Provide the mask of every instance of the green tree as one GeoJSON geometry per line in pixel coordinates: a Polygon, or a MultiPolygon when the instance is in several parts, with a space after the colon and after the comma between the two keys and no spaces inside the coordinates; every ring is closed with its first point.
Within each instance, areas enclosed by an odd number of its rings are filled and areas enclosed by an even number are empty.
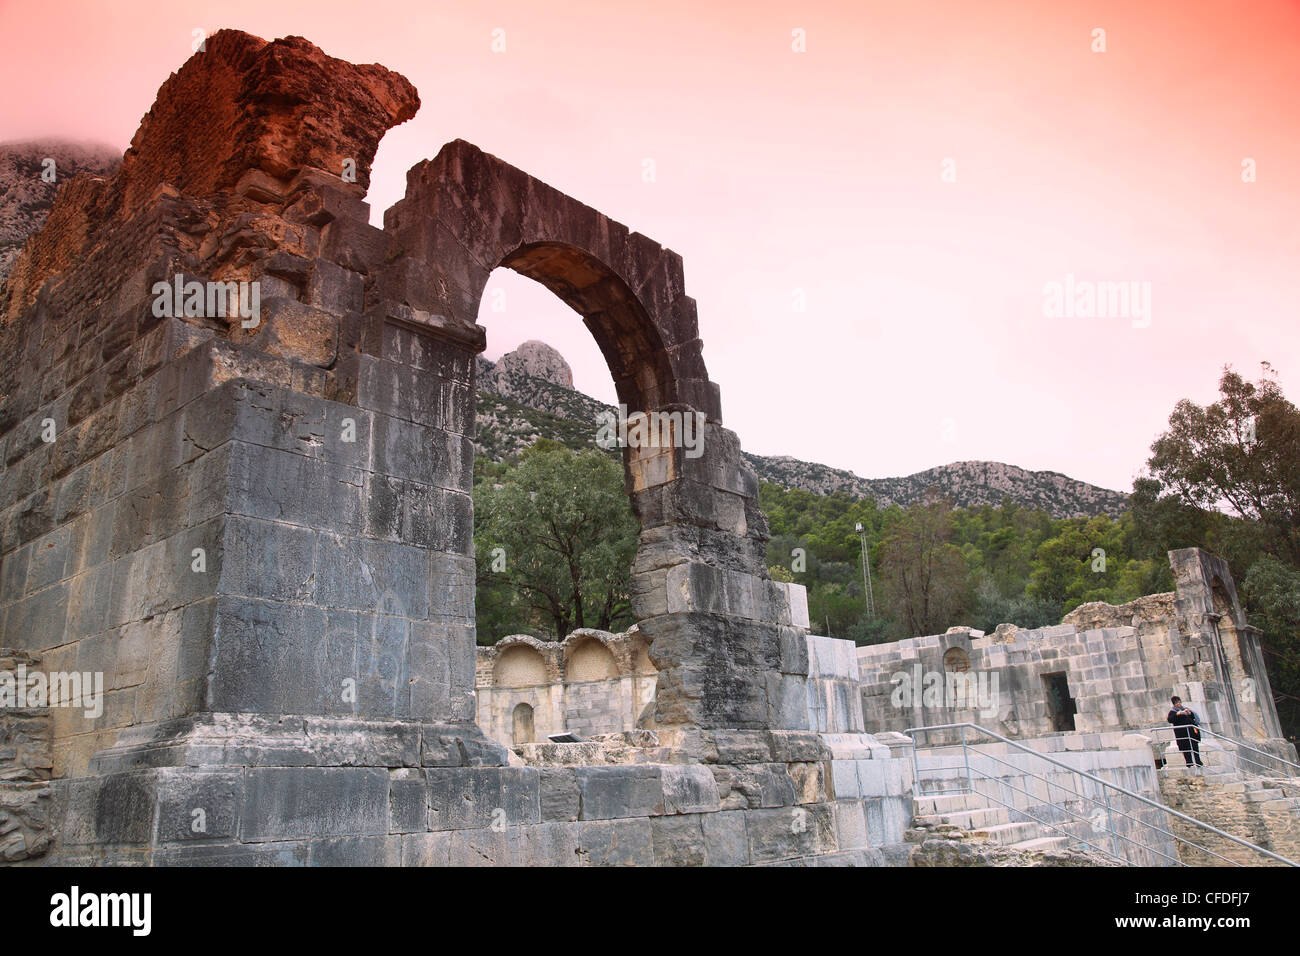
{"type": "Polygon", "coordinates": [[[573,451],[543,439],[523,454],[517,464],[475,488],[476,530],[475,543],[480,629],[486,623],[491,640],[504,635],[495,631],[539,624],[557,640],[579,627],[620,629],[633,623],[628,596],[631,564],[636,551],[638,527],[623,488],[622,467],[612,458],[596,450],[573,451]]]}
{"type": "Polygon", "coordinates": [[[1226,507],[1267,534],[1271,547],[1286,553],[1292,565],[1300,568],[1300,410],[1284,397],[1268,363],[1264,363],[1260,382],[1252,384],[1227,367],[1220,381],[1220,399],[1204,408],[1188,400],[1179,401],[1169,419],[1169,429],[1154,441],[1148,463],[1153,478],[1169,493],[1177,496],[1186,504],[1207,512],[1226,507]]]}
{"type": "Polygon", "coordinates": [[[951,502],[943,498],[912,506],[905,512],[902,519],[886,536],[881,546],[881,576],[887,604],[903,636],[926,635],[940,632],[957,622],[956,617],[968,607],[971,587],[969,571],[961,550],[952,543],[953,523],[951,502]]]}
{"type": "Polygon", "coordinates": [[[1274,556],[1264,555],[1249,569],[1242,590],[1252,610],[1251,622],[1262,631],[1261,643],[1280,720],[1284,728],[1293,732],[1300,723],[1300,571],[1274,556]]]}

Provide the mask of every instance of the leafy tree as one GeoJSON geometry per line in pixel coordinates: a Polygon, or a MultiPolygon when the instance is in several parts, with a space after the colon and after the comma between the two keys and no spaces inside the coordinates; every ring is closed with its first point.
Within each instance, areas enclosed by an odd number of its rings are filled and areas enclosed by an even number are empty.
{"type": "Polygon", "coordinates": [[[945,498],[912,506],[883,541],[881,551],[881,577],[888,604],[905,636],[937,633],[956,623],[956,618],[966,607],[969,601],[970,583],[967,565],[960,549],[952,543],[952,504],[945,498]]]}
{"type": "Polygon", "coordinates": [[[637,525],[624,491],[621,466],[609,456],[594,450],[574,451],[543,439],[521,455],[519,461],[492,481],[482,481],[475,490],[476,530],[475,538],[480,634],[492,640],[530,625],[542,625],[554,639],[561,639],[576,628],[622,629],[632,623],[628,594],[631,565],[637,544],[637,525]]]}
{"type": "Polygon", "coordinates": [[[1249,569],[1242,590],[1252,611],[1250,620],[1262,630],[1261,643],[1280,720],[1284,728],[1292,729],[1300,725],[1300,571],[1275,557],[1265,554],[1249,569]]]}
{"type": "Polygon", "coordinates": [[[1209,512],[1225,506],[1266,533],[1273,547],[1285,552],[1293,565],[1300,566],[1300,410],[1284,397],[1268,363],[1263,363],[1263,376],[1254,385],[1226,367],[1220,382],[1220,399],[1204,408],[1188,400],[1179,401],[1169,419],[1169,430],[1155,440],[1148,464],[1154,480],[1189,506],[1209,512]]]}

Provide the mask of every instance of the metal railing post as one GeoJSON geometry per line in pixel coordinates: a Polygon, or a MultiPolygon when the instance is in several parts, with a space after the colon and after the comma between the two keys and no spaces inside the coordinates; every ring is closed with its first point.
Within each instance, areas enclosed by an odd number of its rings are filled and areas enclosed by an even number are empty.
{"type": "Polygon", "coordinates": [[[974,793],[969,754],[966,742],[965,724],[961,729],[961,740],[967,780],[967,791],[974,793]]]}
{"type": "MultiPolygon", "coordinates": [[[[1118,850],[1118,840],[1110,804],[1108,788],[1103,788],[1103,794],[1105,801],[1105,806],[1107,817],[1107,827],[1111,837],[1112,849],[1118,850]]],[[[1116,857],[1120,854],[1115,853],[1116,857]]]]}

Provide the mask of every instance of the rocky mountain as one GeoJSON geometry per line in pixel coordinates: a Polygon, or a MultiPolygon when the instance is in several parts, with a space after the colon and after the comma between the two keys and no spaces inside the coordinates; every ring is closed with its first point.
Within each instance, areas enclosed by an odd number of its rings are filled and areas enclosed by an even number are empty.
{"type": "Polygon", "coordinates": [[[746,455],[762,480],[786,487],[796,487],[821,494],[844,492],[853,497],[873,497],[883,507],[894,503],[906,506],[923,499],[928,489],[936,487],[958,506],[999,505],[1005,496],[1023,506],[1044,510],[1056,517],[1089,516],[1099,514],[1117,514],[1126,507],[1126,494],[1075,480],[1057,472],[1031,471],[1001,462],[965,461],[936,467],[904,477],[867,479],[850,472],[783,456],[765,458],[761,456],[746,455]]]}
{"type": "Polygon", "coordinates": [[[104,175],[116,170],[122,159],[122,151],[102,145],[47,139],[0,144],[0,281],[6,277],[26,238],[40,228],[48,214],[59,185],[79,173],[104,175]],[[50,175],[43,176],[47,169],[52,171],[53,181],[47,181],[50,175]]]}
{"type": "Polygon", "coordinates": [[[478,398],[476,452],[493,460],[500,460],[518,454],[541,437],[547,437],[573,448],[591,447],[598,425],[598,417],[610,407],[574,389],[571,369],[558,351],[540,342],[528,341],[494,363],[480,356],[477,361],[478,398]]]}
{"type": "MultiPolygon", "coordinates": [[[[936,487],[960,507],[1000,504],[1005,496],[1023,506],[1041,509],[1058,518],[1118,513],[1126,507],[1127,495],[1051,472],[1029,470],[998,462],[968,461],[939,466],[904,477],[869,479],[845,470],[783,456],[769,457],[746,453],[746,458],[761,480],[785,487],[802,489],[818,494],[845,493],[852,497],[872,497],[883,507],[893,504],[904,506],[923,500],[929,488],[936,487]]],[[[541,342],[527,342],[495,363],[478,358],[477,453],[497,461],[517,454],[543,436],[575,448],[592,447],[600,415],[611,407],[572,388],[572,371],[557,351],[541,342]]]]}

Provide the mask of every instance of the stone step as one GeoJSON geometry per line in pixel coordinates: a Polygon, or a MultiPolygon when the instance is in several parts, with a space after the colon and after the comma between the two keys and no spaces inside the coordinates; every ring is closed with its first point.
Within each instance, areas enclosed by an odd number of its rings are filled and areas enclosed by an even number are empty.
{"type": "Polygon", "coordinates": [[[1021,841],[1010,845],[1013,849],[1047,851],[1063,849],[1069,845],[1071,841],[1065,836],[1047,836],[1021,841]]]}
{"type": "Polygon", "coordinates": [[[1009,845],[1041,836],[1041,828],[1035,823],[1006,823],[976,829],[969,832],[973,839],[983,839],[1003,845],[1009,845]]]}
{"type": "Polygon", "coordinates": [[[1271,801],[1279,801],[1283,799],[1283,794],[1281,790],[1277,789],[1260,789],[1246,792],[1242,797],[1246,802],[1259,803],[1263,803],[1271,801]]]}
{"type": "Polygon", "coordinates": [[[920,814],[942,814],[948,812],[954,812],[979,809],[984,805],[978,794],[965,792],[963,793],[937,794],[919,794],[915,796],[914,801],[915,813],[920,814]]]}
{"type": "Polygon", "coordinates": [[[969,810],[948,812],[938,816],[939,822],[953,824],[962,828],[971,830],[1009,823],[1010,819],[1007,810],[1001,807],[987,807],[969,810]]]}

